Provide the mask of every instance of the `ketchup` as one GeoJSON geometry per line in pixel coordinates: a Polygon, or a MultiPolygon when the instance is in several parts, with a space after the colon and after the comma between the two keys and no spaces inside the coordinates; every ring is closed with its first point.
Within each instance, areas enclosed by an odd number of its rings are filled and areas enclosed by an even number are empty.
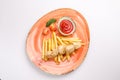
{"type": "Polygon", "coordinates": [[[71,21],[67,20],[62,20],[60,23],[60,29],[63,33],[68,34],[73,31],[73,25],[71,21]]]}

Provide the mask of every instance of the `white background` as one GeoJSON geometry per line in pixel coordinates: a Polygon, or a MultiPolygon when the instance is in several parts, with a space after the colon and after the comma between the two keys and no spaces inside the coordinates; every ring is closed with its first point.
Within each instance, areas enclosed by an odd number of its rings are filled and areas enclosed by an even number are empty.
{"type": "Polygon", "coordinates": [[[120,1],[118,0],[0,0],[0,76],[1,80],[54,80],[120,80],[120,5],[120,1]],[[88,23],[90,31],[91,40],[89,50],[87,55],[82,65],[77,69],[71,73],[64,75],[58,76],[52,75],[45,73],[37,68],[36,67],[35,65],[31,63],[27,55],[26,54],[25,47],[25,43],[27,35],[27,34],[34,23],[41,17],[48,12],[55,9],[60,8],[65,8],[63,7],[72,8],[80,12],[86,19],[88,23]]]}

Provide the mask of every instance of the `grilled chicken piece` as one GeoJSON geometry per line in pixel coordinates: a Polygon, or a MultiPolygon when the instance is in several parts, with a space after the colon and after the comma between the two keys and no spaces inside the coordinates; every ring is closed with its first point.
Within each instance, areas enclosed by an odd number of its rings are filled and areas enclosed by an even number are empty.
{"type": "Polygon", "coordinates": [[[53,49],[52,54],[53,57],[56,57],[58,54],[58,50],[57,49],[53,49]]]}
{"type": "Polygon", "coordinates": [[[79,42],[73,42],[74,48],[77,49],[81,47],[81,43],[79,42]]]}
{"type": "Polygon", "coordinates": [[[66,46],[66,53],[70,53],[69,54],[73,52],[74,52],[75,48],[74,49],[74,45],[70,45],[66,46]]]}
{"type": "Polygon", "coordinates": [[[53,54],[52,56],[53,52],[51,51],[47,51],[46,56],[48,58],[53,58],[53,54]]]}
{"type": "Polygon", "coordinates": [[[59,47],[58,45],[58,53],[61,54],[65,54],[65,46],[64,45],[60,45],[59,47]]]}
{"type": "Polygon", "coordinates": [[[54,51],[47,51],[46,56],[48,58],[53,58],[57,56],[58,54],[58,53],[57,49],[52,50],[54,51]]]}

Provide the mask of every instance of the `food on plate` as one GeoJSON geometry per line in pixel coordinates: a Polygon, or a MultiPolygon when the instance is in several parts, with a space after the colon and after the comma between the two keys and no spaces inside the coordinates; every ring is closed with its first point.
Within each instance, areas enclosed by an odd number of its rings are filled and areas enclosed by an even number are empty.
{"type": "Polygon", "coordinates": [[[46,23],[46,27],[49,27],[51,24],[56,22],[56,19],[53,18],[51,19],[46,23]]]}
{"type": "Polygon", "coordinates": [[[61,8],[63,9],[58,9],[51,12],[50,12],[41,18],[34,24],[29,33],[27,38],[26,45],[26,50],[29,57],[32,62],[38,67],[42,70],[49,73],[58,75],[65,74],[74,70],[82,63],[87,53],[89,45],[90,39],[88,26],[86,21],[82,15],[77,11],[72,9],[66,8],[61,8]]]}
{"type": "Polygon", "coordinates": [[[62,55],[63,54],[65,54],[65,47],[66,49],[65,45],[61,45],[59,46],[58,47],[58,53],[62,55]]]}
{"type": "Polygon", "coordinates": [[[49,30],[50,29],[46,28],[44,29],[43,30],[43,34],[45,35],[49,34],[49,30]]]}
{"type": "Polygon", "coordinates": [[[78,38],[74,39],[76,38],[69,38],[65,37],[67,38],[63,37],[65,38],[60,38],[60,36],[57,36],[55,32],[52,32],[52,37],[51,37],[47,40],[45,40],[45,38],[43,41],[42,45],[44,46],[42,47],[44,51],[42,51],[42,56],[45,56],[41,59],[46,60],[45,58],[50,59],[54,59],[55,57],[55,61],[57,65],[59,61],[60,64],[62,58],[64,58],[59,56],[66,56],[68,61],[70,58],[70,54],[72,54],[75,50],[80,48],[82,46],[81,43],[82,43],[80,39],[78,38]],[[44,40],[46,41],[44,43],[44,40]]]}
{"type": "Polygon", "coordinates": [[[72,18],[64,16],[65,17],[60,18],[60,19],[58,23],[58,29],[60,33],[64,36],[67,36],[73,34],[74,30],[75,32],[76,26],[73,20],[72,19],[72,18]]]}
{"type": "Polygon", "coordinates": [[[79,42],[73,42],[74,48],[75,49],[76,49],[80,48],[82,44],[79,42]]]}
{"type": "Polygon", "coordinates": [[[74,49],[74,45],[70,45],[66,46],[66,50],[65,48],[66,54],[70,54],[74,52],[75,48],[74,49]]]}
{"type": "Polygon", "coordinates": [[[55,24],[51,24],[50,27],[51,32],[52,31],[56,31],[57,29],[55,26],[55,24]]]}

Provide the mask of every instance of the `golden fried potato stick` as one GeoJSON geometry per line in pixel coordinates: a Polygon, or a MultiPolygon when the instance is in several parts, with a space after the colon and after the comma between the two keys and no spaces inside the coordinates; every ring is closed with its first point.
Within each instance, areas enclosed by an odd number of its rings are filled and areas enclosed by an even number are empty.
{"type": "Polygon", "coordinates": [[[45,54],[47,52],[48,48],[47,40],[45,40],[45,54]]]}
{"type": "Polygon", "coordinates": [[[64,41],[69,41],[76,42],[81,41],[83,40],[76,39],[72,38],[74,39],[69,38],[71,39],[68,38],[64,39],[65,38],[60,38],[64,41]]]}
{"type": "Polygon", "coordinates": [[[63,62],[67,59],[66,54],[62,59],[63,62]]]}
{"type": "Polygon", "coordinates": [[[61,62],[61,58],[59,53],[58,58],[58,62],[61,62]]]}
{"type": "Polygon", "coordinates": [[[57,40],[59,41],[61,45],[65,45],[59,37],[57,35],[57,40]]]}
{"type": "Polygon", "coordinates": [[[58,46],[57,43],[56,33],[54,31],[53,33],[53,37],[55,45],[56,50],[58,46]]]}
{"type": "Polygon", "coordinates": [[[54,38],[52,34],[51,45],[51,49],[52,51],[55,47],[54,46],[54,38]]]}
{"type": "Polygon", "coordinates": [[[49,47],[48,46],[48,51],[52,50],[51,49],[51,42],[49,37],[48,41],[49,47]]]}
{"type": "Polygon", "coordinates": [[[63,59],[63,55],[61,53],[60,55],[61,61],[63,59]]]}
{"type": "Polygon", "coordinates": [[[55,63],[58,64],[59,64],[58,60],[58,56],[57,55],[54,59],[55,63]]]}
{"type": "Polygon", "coordinates": [[[70,56],[69,53],[66,53],[66,57],[68,61],[70,60],[70,56]]]}
{"type": "Polygon", "coordinates": [[[67,45],[71,44],[71,43],[67,41],[63,41],[63,43],[67,45]]]}

